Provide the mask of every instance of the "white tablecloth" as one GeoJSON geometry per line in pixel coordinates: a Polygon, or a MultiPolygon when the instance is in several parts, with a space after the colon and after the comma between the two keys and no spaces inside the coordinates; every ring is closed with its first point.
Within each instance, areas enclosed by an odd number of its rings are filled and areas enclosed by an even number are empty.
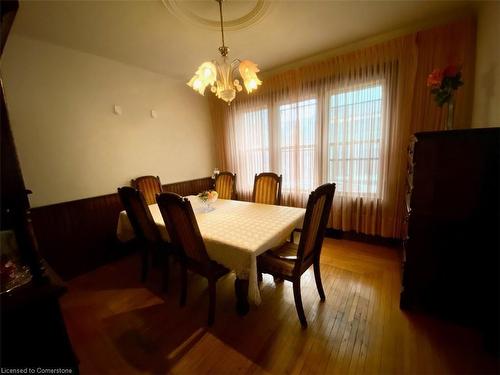
{"type": "MultiPolygon", "coordinates": [[[[305,209],[292,207],[268,205],[221,199],[212,204],[213,210],[205,212],[204,206],[196,196],[189,196],[200,230],[210,258],[232,270],[234,270],[239,278],[249,280],[249,300],[257,305],[261,302],[257,278],[256,257],[264,252],[285,242],[294,228],[301,228],[304,219],[305,209]]],[[[118,218],[117,237],[122,241],[128,241],[134,237],[134,233],[126,214],[123,210],[118,218]]],[[[149,207],[155,223],[159,226],[163,239],[170,241],[157,203],[149,206],[149,207]]]]}

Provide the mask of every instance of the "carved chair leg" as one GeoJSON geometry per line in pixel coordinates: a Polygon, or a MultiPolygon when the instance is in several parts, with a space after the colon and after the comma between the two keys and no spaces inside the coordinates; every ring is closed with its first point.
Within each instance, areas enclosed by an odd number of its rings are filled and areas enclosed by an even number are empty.
{"type": "Polygon", "coordinates": [[[322,284],[320,269],[320,265],[319,260],[318,260],[314,262],[314,272],[317,289],[320,297],[321,301],[325,301],[325,295],[324,290],[322,284]]]}
{"type": "Polygon", "coordinates": [[[162,284],[162,288],[164,292],[167,292],[168,290],[169,271],[170,265],[169,267],[170,258],[169,254],[165,253],[163,257],[163,265],[162,284]]]}
{"type": "Polygon", "coordinates": [[[180,302],[180,306],[184,306],[186,305],[187,293],[187,269],[186,265],[181,262],[181,287],[180,302]]]}
{"type": "Polygon", "coordinates": [[[307,322],[303,308],[301,296],[300,278],[299,278],[293,282],[293,288],[295,304],[299,319],[301,324],[303,328],[307,328],[307,322]]]}
{"type": "Polygon", "coordinates": [[[209,305],[208,324],[209,326],[213,325],[215,317],[216,295],[216,280],[210,279],[209,277],[208,281],[209,291],[209,305]]]}
{"type": "Polygon", "coordinates": [[[153,246],[150,253],[151,254],[150,259],[151,257],[151,264],[153,268],[159,267],[158,266],[159,264],[161,268],[161,262],[162,262],[164,258],[162,252],[157,248],[153,246]]]}
{"type": "Polygon", "coordinates": [[[149,267],[149,253],[148,249],[145,247],[141,249],[141,260],[142,264],[141,273],[141,282],[145,282],[146,281],[149,267]]]}

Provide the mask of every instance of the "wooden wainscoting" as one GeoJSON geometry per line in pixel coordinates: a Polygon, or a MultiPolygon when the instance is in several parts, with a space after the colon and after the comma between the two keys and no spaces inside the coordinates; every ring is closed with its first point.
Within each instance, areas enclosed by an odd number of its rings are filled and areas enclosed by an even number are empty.
{"type": "MultiPolygon", "coordinates": [[[[32,219],[41,254],[59,275],[64,279],[68,279],[92,270],[126,253],[125,249],[116,238],[116,227],[119,213],[123,208],[117,193],[39,207],[32,209],[32,219]]],[[[211,187],[213,180],[209,177],[163,185],[164,191],[172,191],[181,195],[195,194],[211,187]]]]}
{"type": "Polygon", "coordinates": [[[197,194],[203,191],[213,188],[213,181],[211,177],[202,178],[188,181],[167,184],[163,185],[163,191],[171,191],[183,196],[197,194]]]}

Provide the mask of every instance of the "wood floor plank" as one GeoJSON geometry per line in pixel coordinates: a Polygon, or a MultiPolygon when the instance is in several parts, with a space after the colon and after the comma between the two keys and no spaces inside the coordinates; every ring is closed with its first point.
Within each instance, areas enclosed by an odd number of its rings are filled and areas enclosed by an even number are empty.
{"type": "Polygon", "coordinates": [[[322,249],[321,270],[326,302],[320,302],[312,268],[301,279],[304,309],[309,325],[307,329],[301,328],[294,305],[292,286],[289,282],[275,283],[272,277],[265,275],[261,285],[262,305],[252,307],[246,317],[235,315],[234,274],[218,280],[216,318],[213,327],[205,327],[208,309],[208,297],[206,280],[190,273],[187,306],[179,307],[179,272],[176,264],[172,264],[169,293],[160,292],[161,276],[154,268],[147,283],[139,283],[139,257],[132,255],[68,282],[69,291],[60,301],[72,343],[79,359],[81,374],[282,374],[412,374],[499,373],[499,360],[483,352],[480,338],[474,330],[420,314],[404,312],[399,309],[400,259],[397,249],[358,242],[326,238],[322,249]]]}

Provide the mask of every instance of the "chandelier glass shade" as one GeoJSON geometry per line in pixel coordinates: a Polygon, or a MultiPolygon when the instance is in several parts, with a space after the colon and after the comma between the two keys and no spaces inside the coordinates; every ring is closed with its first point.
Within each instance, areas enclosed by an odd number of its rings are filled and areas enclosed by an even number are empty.
{"type": "Polygon", "coordinates": [[[229,105],[236,96],[236,93],[242,91],[242,83],[249,94],[253,91],[263,82],[256,76],[259,71],[257,64],[249,60],[241,60],[237,59],[230,61],[228,57],[229,48],[225,46],[224,35],[222,9],[222,0],[216,0],[219,4],[220,17],[221,23],[222,45],[219,49],[221,57],[216,60],[203,62],[198,68],[195,74],[187,84],[200,94],[204,95],[206,88],[210,85],[210,90],[220,99],[224,100],[229,105]],[[242,79],[241,83],[238,77],[242,79]]]}

